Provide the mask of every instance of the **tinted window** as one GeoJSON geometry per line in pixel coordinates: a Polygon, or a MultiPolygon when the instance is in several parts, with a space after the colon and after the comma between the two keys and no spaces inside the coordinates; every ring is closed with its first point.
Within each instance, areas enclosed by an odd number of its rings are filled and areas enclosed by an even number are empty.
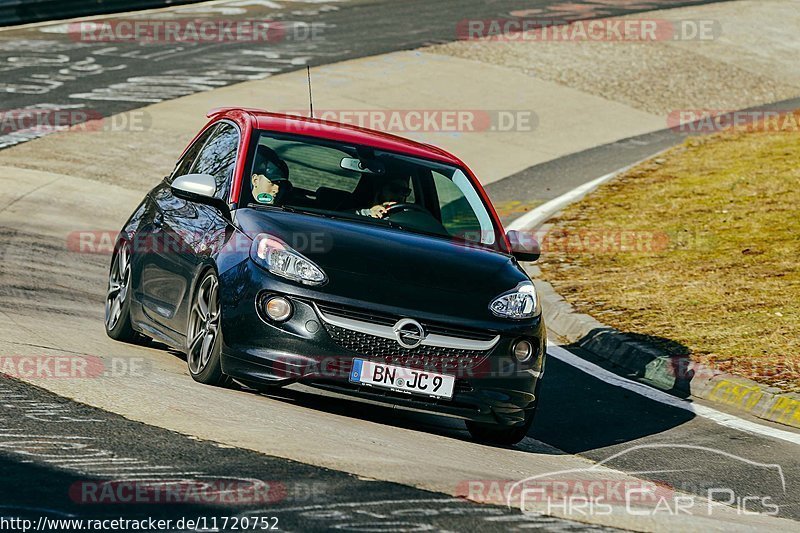
{"type": "Polygon", "coordinates": [[[497,229],[478,191],[464,172],[458,167],[364,146],[356,146],[328,139],[320,139],[294,135],[284,135],[261,131],[250,172],[250,186],[244,190],[249,197],[244,200],[247,206],[273,205],[371,224],[385,224],[395,229],[473,242],[497,248],[497,229]],[[270,164],[284,171],[270,173],[270,164]]]}
{"type": "Polygon", "coordinates": [[[237,129],[230,124],[222,123],[216,127],[201,150],[192,168],[190,173],[211,175],[215,178],[217,189],[215,194],[216,198],[224,198],[228,191],[233,174],[237,154],[239,137],[237,129]]]}
{"type": "Polygon", "coordinates": [[[479,241],[483,228],[479,219],[465,194],[453,180],[438,172],[433,171],[432,176],[435,184],[442,223],[451,235],[459,235],[468,240],[479,241]]]}
{"type": "Polygon", "coordinates": [[[207,129],[189,148],[184,155],[178,162],[169,181],[170,183],[178,176],[189,174],[192,166],[196,159],[198,154],[206,142],[218,127],[216,125],[207,129]]]}
{"type": "Polygon", "coordinates": [[[263,136],[259,139],[261,144],[269,147],[287,164],[291,181],[294,187],[315,192],[321,187],[331,188],[352,193],[358,184],[361,177],[360,173],[342,169],[340,165],[342,158],[349,157],[349,153],[331,147],[263,136]]]}

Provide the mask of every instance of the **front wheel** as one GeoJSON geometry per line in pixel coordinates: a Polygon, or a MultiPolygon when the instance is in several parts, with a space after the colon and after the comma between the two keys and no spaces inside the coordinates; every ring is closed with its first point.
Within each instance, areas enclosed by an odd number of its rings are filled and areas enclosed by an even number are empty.
{"type": "Polygon", "coordinates": [[[132,327],[130,317],[131,271],[131,264],[130,247],[126,241],[122,241],[117,248],[112,259],[109,275],[107,293],[105,303],[105,328],[108,336],[115,340],[132,343],[141,341],[142,337],[132,327]]]}
{"type": "Polygon", "coordinates": [[[498,424],[484,423],[470,421],[466,421],[467,428],[474,440],[483,443],[497,445],[504,445],[508,446],[516,444],[525,438],[532,424],[534,416],[535,408],[526,411],[524,424],[517,426],[503,426],[498,424]]]}
{"type": "Polygon", "coordinates": [[[187,332],[187,339],[186,350],[188,369],[193,379],[201,383],[218,386],[224,386],[229,382],[228,377],[222,373],[220,358],[222,339],[220,324],[221,313],[219,302],[219,281],[216,274],[213,270],[209,270],[202,277],[193,296],[187,332]]]}

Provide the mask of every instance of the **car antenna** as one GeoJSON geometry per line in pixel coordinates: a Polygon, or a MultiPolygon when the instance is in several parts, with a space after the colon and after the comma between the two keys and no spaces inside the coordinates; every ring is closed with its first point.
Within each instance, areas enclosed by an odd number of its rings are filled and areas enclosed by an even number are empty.
{"type": "Polygon", "coordinates": [[[310,67],[311,66],[307,65],[307,76],[308,82],[309,98],[310,114],[310,118],[314,118],[313,106],[312,89],[310,71],[310,67]]]}

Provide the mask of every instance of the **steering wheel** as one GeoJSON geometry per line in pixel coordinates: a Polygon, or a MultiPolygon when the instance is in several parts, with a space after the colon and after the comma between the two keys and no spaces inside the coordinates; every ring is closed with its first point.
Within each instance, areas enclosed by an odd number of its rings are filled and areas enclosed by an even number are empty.
{"type": "Polygon", "coordinates": [[[386,208],[386,216],[391,216],[402,212],[409,211],[416,211],[424,213],[429,214],[428,210],[418,204],[414,203],[398,203],[390,206],[386,208]]]}

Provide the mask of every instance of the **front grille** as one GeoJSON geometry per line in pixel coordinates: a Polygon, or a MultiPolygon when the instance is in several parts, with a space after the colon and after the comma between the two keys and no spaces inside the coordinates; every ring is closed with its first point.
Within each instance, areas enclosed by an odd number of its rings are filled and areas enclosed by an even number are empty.
{"type": "MultiPolygon", "coordinates": [[[[325,302],[315,302],[318,309],[326,315],[347,318],[385,326],[392,326],[402,317],[368,311],[350,306],[325,302]]],[[[420,321],[427,333],[459,338],[482,341],[490,341],[496,335],[486,331],[464,328],[460,328],[434,322],[420,321]]]]}
{"type": "Polygon", "coordinates": [[[492,350],[464,350],[449,348],[426,346],[422,346],[412,349],[408,349],[401,346],[394,340],[354,331],[330,324],[324,323],[326,329],[330,336],[338,345],[361,355],[373,358],[379,358],[386,363],[449,373],[461,370],[474,370],[492,350]]]}

